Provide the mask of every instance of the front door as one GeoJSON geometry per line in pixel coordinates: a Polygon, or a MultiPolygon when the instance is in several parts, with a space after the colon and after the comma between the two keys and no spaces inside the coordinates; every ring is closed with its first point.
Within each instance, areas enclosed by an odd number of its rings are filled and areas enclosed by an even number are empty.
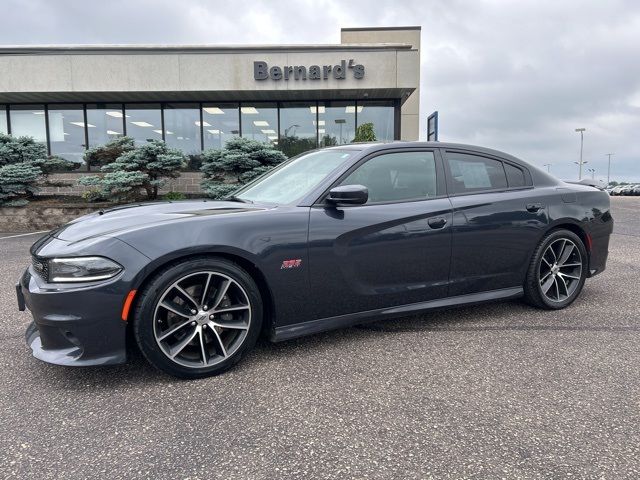
{"type": "Polygon", "coordinates": [[[324,203],[311,208],[309,231],[309,265],[311,297],[319,300],[312,305],[314,318],[322,318],[407,304],[445,297],[447,293],[451,248],[450,226],[452,221],[451,204],[445,194],[442,167],[435,151],[407,149],[378,154],[361,162],[335,185],[365,185],[369,192],[369,199],[365,205],[337,207],[324,203]]]}

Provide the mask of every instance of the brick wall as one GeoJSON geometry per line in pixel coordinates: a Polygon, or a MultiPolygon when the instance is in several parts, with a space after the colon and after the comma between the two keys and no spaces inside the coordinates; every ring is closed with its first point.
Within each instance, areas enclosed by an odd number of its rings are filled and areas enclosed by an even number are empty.
{"type": "MultiPolygon", "coordinates": [[[[92,174],[84,173],[85,174],[74,173],[59,173],[50,175],[49,180],[53,182],[63,182],[70,183],[70,186],[62,187],[46,187],[41,190],[41,194],[46,195],[80,195],[89,188],[87,187],[78,185],[77,181],[81,176],[90,175],[100,175],[96,173],[92,174]]],[[[202,180],[202,172],[182,172],[180,177],[168,180],[166,186],[159,192],[163,194],[171,191],[185,193],[196,194],[201,192],[200,184],[202,180]]]]}

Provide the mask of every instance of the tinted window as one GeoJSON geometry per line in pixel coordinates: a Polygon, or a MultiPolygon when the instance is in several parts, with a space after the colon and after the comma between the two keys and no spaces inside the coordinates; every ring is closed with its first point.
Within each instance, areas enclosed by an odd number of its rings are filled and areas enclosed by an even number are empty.
{"type": "MultiPolygon", "coordinates": [[[[126,126],[126,130],[127,136],[134,138],[137,145],[143,144],[150,140],[162,140],[162,125],[160,104],[125,104],[126,126]]],[[[167,136],[176,134],[171,130],[167,130],[167,136]]]]}
{"type": "Polygon", "coordinates": [[[6,106],[4,105],[0,105],[0,133],[2,134],[6,134],[8,133],[8,129],[6,111],[6,106]]]}
{"type": "Polygon", "coordinates": [[[367,203],[384,202],[392,202],[408,200],[425,199],[436,196],[436,180],[435,161],[433,152],[404,152],[385,154],[373,158],[362,165],[341,182],[341,185],[352,185],[357,184],[366,186],[369,191],[369,198],[367,203]]]}
{"type": "Polygon", "coordinates": [[[525,175],[523,170],[508,163],[504,163],[504,166],[507,177],[509,187],[521,187],[526,186],[528,182],[526,180],[525,175]]]}
{"type": "Polygon", "coordinates": [[[33,137],[35,141],[45,143],[47,139],[46,136],[46,126],[44,105],[16,105],[10,107],[10,115],[12,135],[16,137],[23,136],[28,136],[33,137]]]}
{"type": "Polygon", "coordinates": [[[85,149],[85,127],[89,130],[95,129],[96,125],[89,123],[85,124],[83,106],[79,104],[77,105],[49,105],[48,112],[50,145],[52,154],[73,162],[79,167],[84,164],[83,156],[85,149]]]}
{"type": "Polygon", "coordinates": [[[505,173],[502,162],[475,155],[447,152],[447,161],[451,176],[453,189],[453,193],[462,193],[504,188],[508,187],[505,173]]]}
{"type": "Polygon", "coordinates": [[[87,120],[88,124],[95,126],[88,128],[88,132],[89,146],[93,146],[102,145],[118,137],[123,136],[124,132],[123,122],[124,116],[121,104],[89,104],[86,106],[87,120]]]}

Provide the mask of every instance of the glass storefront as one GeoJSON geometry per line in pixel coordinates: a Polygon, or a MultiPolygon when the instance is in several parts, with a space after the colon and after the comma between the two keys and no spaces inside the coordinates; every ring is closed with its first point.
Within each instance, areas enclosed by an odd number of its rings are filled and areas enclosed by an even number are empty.
{"type": "MultiPolygon", "coordinates": [[[[311,103],[282,103],[280,109],[280,135],[278,147],[287,157],[292,157],[299,154],[317,147],[317,115],[318,107],[315,102],[311,103]]],[[[324,106],[318,108],[324,111],[324,106]]]]}
{"type": "Polygon", "coordinates": [[[201,142],[200,133],[202,125],[206,128],[209,122],[203,121],[201,125],[199,104],[177,104],[164,104],[164,117],[165,141],[170,147],[178,149],[188,155],[200,154],[201,150],[201,142]]]}
{"type": "Polygon", "coordinates": [[[250,138],[258,141],[271,143],[277,146],[278,142],[278,111],[277,104],[245,104],[243,103],[240,108],[241,116],[241,133],[243,137],[250,138]]]}
{"type": "Polygon", "coordinates": [[[318,134],[320,147],[325,147],[346,144],[352,142],[355,136],[355,108],[349,108],[354,102],[321,102],[319,107],[318,124],[318,134]]]}
{"type": "Polygon", "coordinates": [[[87,123],[94,126],[88,129],[88,137],[89,147],[101,145],[120,136],[124,136],[124,116],[122,104],[86,104],[87,123]]]}
{"type": "Polygon", "coordinates": [[[126,135],[132,137],[137,145],[143,144],[149,140],[160,140],[163,138],[162,131],[162,116],[160,104],[125,104],[125,113],[126,135]]]}
{"type": "Polygon", "coordinates": [[[83,155],[86,148],[85,130],[89,131],[96,127],[95,125],[85,121],[84,116],[84,108],[82,104],[74,104],[55,105],[53,104],[48,106],[48,120],[50,149],[50,153],[76,163],[79,169],[84,163],[83,155]]]}
{"type": "Polygon", "coordinates": [[[203,104],[202,109],[204,144],[204,149],[221,149],[225,146],[226,142],[232,138],[240,135],[239,110],[237,104],[203,104]]]}
{"type": "Polygon", "coordinates": [[[222,149],[230,138],[239,136],[273,144],[289,157],[315,148],[352,143],[357,126],[371,121],[378,141],[393,141],[397,133],[395,122],[396,105],[394,101],[346,101],[335,101],[228,103],[205,103],[187,102],[122,104],[112,103],[25,105],[9,105],[9,117],[5,105],[0,105],[0,131],[19,136],[32,136],[37,142],[47,143],[52,155],[58,155],[82,165],[84,149],[101,145],[121,135],[131,136],[139,146],[151,139],[166,141],[171,147],[179,149],[189,156],[188,169],[198,169],[202,149],[222,149]]]}
{"type": "Polygon", "coordinates": [[[357,111],[357,121],[359,126],[365,123],[372,123],[377,141],[388,142],[394,140],[395,134],[394,110],[392,101],[365,101],[357,103],[352,109],[357,111]]]}
{"type": "Polygon", "coordinates": [[[35,141],[45,143],[47,140],[45,114],[45,105],[11,105],[10,110],[11,134],[15,136],[28,136],[33,137],[35,141]]]}
{"type": "Polygon", "coordinates": [[[7,115],[7,110],[6,112],[7,107],[4,105],[0,105],[0,134],[7,134],[8,132],[7,115]]]}

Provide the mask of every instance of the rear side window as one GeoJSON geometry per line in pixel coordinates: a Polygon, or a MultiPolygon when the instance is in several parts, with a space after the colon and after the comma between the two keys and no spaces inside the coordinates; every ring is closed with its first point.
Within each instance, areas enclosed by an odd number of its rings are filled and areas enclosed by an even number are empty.
{"type": "Polygon", "coordinates": [[[447,163],[452,181],[453,193],[461,194],[486,190],[492,190],[506,188],[508,186],[505,172],[502,162],[485,157],[469,154],[465,154],[454,152],[446,152],[447,163]]]}
{"type": "Polygon", "coordinates": [[[524,171],[522,169],[507,163],[504,163],[504,167],[506,174],[509,188],[522,187],[526,186],[530,183],[526,179],[524,171]]]}
{"type": "Polygon", "coordinates": [[[367,203],[390,202],[395,202],[424,199],[435,197],[437,193],[436,182],[436,171],[434,153],[429,151],[421,152],[403,152],[383,154],[369,160],[354,171],[342,181],[340,185],[352,185],[357,184],[366,186],[369,192],[369,198],[367,203]]]}

